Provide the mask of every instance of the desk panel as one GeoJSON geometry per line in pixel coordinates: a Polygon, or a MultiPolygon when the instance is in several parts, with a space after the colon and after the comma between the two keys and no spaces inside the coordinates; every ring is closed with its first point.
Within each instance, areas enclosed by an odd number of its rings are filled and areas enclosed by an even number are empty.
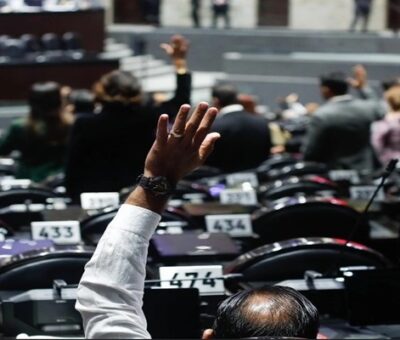
{"type": "Polygon", "coordinates": [[[24,13],[4,13],[0,14],[0,35],[4,34],[16,37],[28,33],[40,36],[46,33],[51,32],[61,35],[67,31],[77,32],[81,35],[83,46],[86,50],[96,52],[102,52],[104,43],[105,35],[104,10],[103,8],[89,10],[65,12],[46,12],[24,13]]]}
{"type": "Polygon", "coordinates": [[[74,88],[91,88],[94,82],[100,78],[104,74],[119,68],[119,60],[94,60],[92,61],[66,62],[39,63],[17,64],[0,64],[0,100],[23,100],[27,98],[31,85],[36,82],[43,81],[56,81],[63,85],[68,85],[74,88]]]}

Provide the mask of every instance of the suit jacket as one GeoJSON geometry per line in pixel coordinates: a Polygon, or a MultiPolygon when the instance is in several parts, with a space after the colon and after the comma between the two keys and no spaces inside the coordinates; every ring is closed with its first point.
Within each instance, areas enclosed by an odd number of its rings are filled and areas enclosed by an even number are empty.
{"type": "Polygon", "coordinates": [[[239,111],[227,113],[218,117],[213,125],[212,130],[221,134],[221,139],[217,142],[214,150],[207,162],[208,165],[216,167],[227,173],[249,169],[256,167],[269,157],[272,144],[267,120],[244,111],[239,111]]]}
{"type": "Polygon", "coordinates": [[[374,155],[370,143],[370,130],[372,122],[382,117],[382,109],[378,101],[355,99],[349,95],[339,100],[331,100],[324,105],[316,112],[311,120],[305,145],[304,152],[304,159],[310,161],[315,161],[325,163],[332,168],[352,169],[359,170],[367,169],[368,170],[373,169],[374,165],[374,155]]]}
{"type": "Polygon", "coordinates": [[[150,100],[144,104],[127,106],[120,104],[106,104],[101,113],[89,116],[82,116],[77,119],[72,130],[68,150],[66,169],[66,184],[67,192],[76,202],[79,198],[79,194],[83,192],[103,192],[118,191],[124,187],[135,184],[136,179],[143,171],[143,167],[146,156],[154,140],[156,127],[158,118],[161,113],[176,113],[180,105],[190,102],[190,88],[191,84],[190,75],[178,75],[178,85],[173,99],[158,106],[150,100]]]}

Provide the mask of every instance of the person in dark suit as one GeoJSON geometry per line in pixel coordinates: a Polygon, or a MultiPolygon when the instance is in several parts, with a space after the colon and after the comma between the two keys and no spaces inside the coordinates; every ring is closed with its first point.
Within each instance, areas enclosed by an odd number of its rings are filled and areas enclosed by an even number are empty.
{"type": "Polygon", "coordinates": [[[354,17],[350,30],[354,31],[356,27],[358,22],[361,21],[363,22],[362,27],[362,31],[365,32],[367,31],[370,16],[372,5],[372,0],[355,0],[354,3],[354,17]]]}
{"type": "Polygon", "coordinates": [[[225,23],[225,28],[230,28],[230,20],[229,11],[230,9],[229,0],[212,0],[212,13],[213,11],[212,26],[213,28],[217,28],[217,24],[218,18],[222,17],[224,19],[225,23]]]}
{"type": "MultiPolygon", "coordinates": [[[[340,72],[335,72],[321,77],[321,93],[326,102],[314,114],[310,123],[304,149],[304,159],[308,161],[314,161],[325,163],[331,168],[341,169],[372,170],[375,164],[375,160],[372,148],[370,144],[370,132],[371,124],[382,117],[383,111],[379,101],[371,99],[373,94],[365,89],[365,80],[352,80],[353,84],[363,91],[363,99],[355,98],[349,94],[349,83],[344,74],[340,72]]],[[[358,77],[363,78],[362,70],[360,67],[358,77]]]]}
{"type": "Polygon", "coordinates": [[[238,104],[238,94],[236,89],[233,85],[227,84],[221,84],[214,87],[212,91],[213,103],[220,111],[214,124],[212,130],[221,134],[221,138],[216,144],[214,152],[208,160],[207,165],[216,167],[227,173],[250,169],[256,167],[269,157],[272,144],[267,120],[261,117],[252,114],[245,111],[242,105],[238,104]]]}
{"type": "Polygon", "coordinates": [[[73,127],[69,144],[66,171],[66,184],[67,192],[76,202],[79,198],[79,194],[85,192],[105,192],[118,191],[124,187],[131,185],[142,171],[142,165],[154,137],[154,127],[159,115],[163,113],[170,113],[177,112],[180,105],[190,102],[191,84],[191,76],[186,67],[186,56],[188,45],[187,41],[181,36],[174,36],[170,44],[161,45],[171,57],[177,72],[177,86],[174,97],[169,101],[158,103],[150,96],[142,92],[139,82],[132,74],[120,71],[114,71],[102,77],[94,86],[94,91],[97,103],[101,105],[101,110],[99,114],[82,116],[77,119],[73,127]]]}
{"type": "Polygon", "coordinates": [[[200,7],[200,0],[191,0],[191,14],[193,25],[193,27],[198,28],[202,27],[201,26],[201,22],[199,13],[200,7]]]}

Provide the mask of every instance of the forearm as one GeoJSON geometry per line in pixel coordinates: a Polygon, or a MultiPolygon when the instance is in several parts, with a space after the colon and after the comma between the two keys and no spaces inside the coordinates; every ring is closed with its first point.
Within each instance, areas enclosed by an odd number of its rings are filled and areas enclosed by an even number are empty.
{"type": "Polygon", "coordinates": [[[142,301],[146,271],[147,252],[149,241],[159,222],[160,216],[151,211],[144,208],[144,206],[154,207],[153,203],[140,199],[140,192],[137,188],[132,196],[131,203],[123,205],[114,219],[108,227],[98,245],[94,255],[86,267],[78,289],[78,295],[76,308],[82,314],[86,337],[91,338],[149,338],[146,321],[142,309],[142,301]]]}

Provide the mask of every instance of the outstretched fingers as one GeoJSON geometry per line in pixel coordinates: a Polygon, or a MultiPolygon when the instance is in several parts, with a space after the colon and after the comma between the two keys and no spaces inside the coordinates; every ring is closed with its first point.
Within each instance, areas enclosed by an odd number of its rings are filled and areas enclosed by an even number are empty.
{"type": "Polygon", "coordinates": [[[161,146],[165,145],[167,143],[168,139],[168,124],[169,118],[167,114],[164,114],[160,116],[158,122],[156,136],[156,143],[161,146]]]}
{"type": "Polygon", "coordinates": [[[202,165],[210,155],[214,149],[215,144],[220,137],[221,137],[219,133],[211,133],[206,136],[199,149],[198,156],[201,163],[202,165]]]}
{"type": "Polygon", "coordinates": [[[185,143],[188,144],[192,144],[192,141],[195,134],[199,126],[209,107],[208,103],[204,102],[203,102],[199,104],[198,104],[195,110],[186,124],[185,131],[185,143]]]}
{"type": "Polygon", "coordinates": [[[209,132],[215,119],[217,115],[218,111],[216,108],[213,107],[208,109],[208,110],[201,121],[201,122],[193,138],[193,144],[192,144],[194,149],[198,149],[201,145],[209,132]]]}

